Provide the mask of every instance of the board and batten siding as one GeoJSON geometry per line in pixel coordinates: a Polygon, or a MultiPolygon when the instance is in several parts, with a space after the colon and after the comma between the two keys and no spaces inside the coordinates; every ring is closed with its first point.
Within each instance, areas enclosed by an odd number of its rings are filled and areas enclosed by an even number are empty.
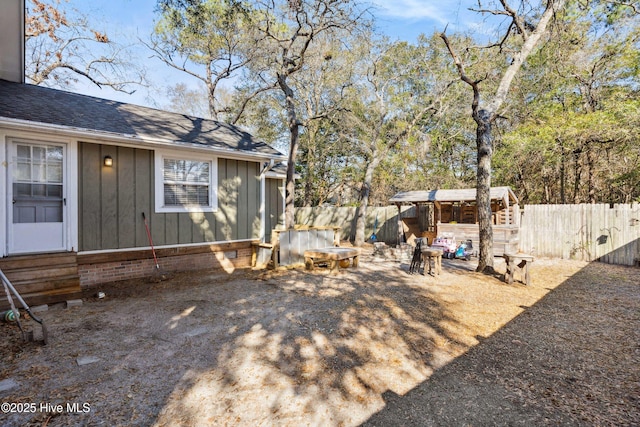
{"type": "Polygon", "coordinates": [[[260,192],[259,163],[255,162],[218,158],[218,208],[216,212],[194,213],[155,213],[154,154],[151,150],[81,142],[78,147],[79,179],[79,251],[124,249],[149,246],[142,213],[146,215],[155,246],[223,242],[234,240],[255,239],[260,238],[260,192]],[[108,155],[113,158],[113,167],[103,167],[103,158],[108,155]]]}
{"type": "Polygon", "coordinates": [[[271,231],[284,224],[284,180],[269,178],[265,182],[265,209],[266,213],[265,218],[265,240],[268,244],[271,240],[271,231]]]}

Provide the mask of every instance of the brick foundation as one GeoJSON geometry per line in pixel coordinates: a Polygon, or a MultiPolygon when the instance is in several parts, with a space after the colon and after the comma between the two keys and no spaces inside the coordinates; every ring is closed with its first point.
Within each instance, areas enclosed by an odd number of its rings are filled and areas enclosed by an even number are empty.
{"type": "MultiPolygon", "coordinates": [[[[178,272],[217,269],[223,269],[230,272],[238,268],[246,268],[251,266],[252,252],[249,242],[240,247],[230,248],[221,247],[219,251],[214,251],[215,248],[207,247],[198,253],[181,254],[179,248],[166,256],[158,256],[158,264],[161,272],[178,272]]],[[[92,256],[87,256],[84,262],[79,262],[78,271],[80,278],[80,284],[82,288],[89,288],[102,283],[146,277],[150,276],[157,272],[154,260],[148,257],[135,259],[138,252],[132,253],[128,258],[125,253],[114,253],[113,258],[120,258],[114,261],[91,262],[92,256]]],[[[99,259],[109,258],[108,254],[100,254],[99,259]]],[[[191,248],[190,252],[194,252],[191,248]]]]}

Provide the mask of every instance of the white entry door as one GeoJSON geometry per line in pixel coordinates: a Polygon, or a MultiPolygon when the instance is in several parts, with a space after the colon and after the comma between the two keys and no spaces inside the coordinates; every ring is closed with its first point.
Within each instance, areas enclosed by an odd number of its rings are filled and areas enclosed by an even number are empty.
{"type": "Polygon", "coordinates": [[[9,186],[8,190],[9,200],[9,252],[14,254],[59,251],[66,250],[65,220],[66,214],[65,167],[66,146],[57,144],[22,142],[13,142],[10,149],[9,186]]]}

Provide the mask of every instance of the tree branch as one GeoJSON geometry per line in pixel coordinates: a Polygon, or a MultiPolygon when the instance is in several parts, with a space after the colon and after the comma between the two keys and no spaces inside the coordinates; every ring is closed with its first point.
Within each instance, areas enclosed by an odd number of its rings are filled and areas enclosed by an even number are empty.
{"type": "Polygon", "coordinates": [[[444,32],[439,34],[443,40],[449,52],[453,59],[457,69],[462,81],[466,83],[472,87],[473,93],[472,109],[474,113],[474,115],[477,110],[479,105],[480,99],[479,89],[478,85],[484,79],[475,81],[471,80],[467,75],[463,64],[455,52],[448,38],[444,32]]]}

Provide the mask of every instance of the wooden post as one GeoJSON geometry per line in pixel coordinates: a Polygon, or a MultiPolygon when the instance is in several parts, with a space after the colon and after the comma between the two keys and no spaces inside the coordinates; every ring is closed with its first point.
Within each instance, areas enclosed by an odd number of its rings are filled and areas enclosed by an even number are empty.
{"type": "Polygon", "coordinates": [[[305,257],[305,266],[306,270],[310,270],[310,271],[314,269],[314,262],[313,258],[309,257],[305,257]]]}
{"type": "Polygon", "coordinates": [[[337,274],[339,270],[339,261],[334,259],[331,259],[329,262],[330,272],[334,274],[337,274]]]}
{"type": "Polygon", "coordinates": [[[399,247],[402,242],[403,230],[403,228],[401,216],[401,205],[398,203],[396,203],[398,210],[398,220],[397,224],[398,228],[397,235],[397,247],[399,247]]]}
{"type": "Polygon", "coordinates": [[[435,200],[434,205],[437,210],[437,218],[436,222],[437,224],[441,223],[442,219],[441,212],[441,206],[440,202],[436,201],[435,200]]]}
{"type": "Polygon", "coordinates": [[[333,245],[336,247],[340,247],[341,233],[341,227],[333,227],[334,237],[333,241],[333,245]]]}
{"type": "Polygon", "coordinates": [[[510,225],[510,209],[509,198],[509,194],[507,193],[504,200],[505,204],[505,225],[510,225]]]}
{"type": "Polygon", "coordinates": [[[251,246],[252,250],[251,259],[251,267],[256,267],[257,263],[257,257],[259,249],[259,242],[252,242],[251,246]]]}
{"type": "Polygon", "coordinates": [[[278,261],[280,245],[279,246],[280,230],[272,230],[271,238],[271,242],[273,246],[272,252],[272,256],[273,268],[276,269],[278,268],[278,261]]]}

